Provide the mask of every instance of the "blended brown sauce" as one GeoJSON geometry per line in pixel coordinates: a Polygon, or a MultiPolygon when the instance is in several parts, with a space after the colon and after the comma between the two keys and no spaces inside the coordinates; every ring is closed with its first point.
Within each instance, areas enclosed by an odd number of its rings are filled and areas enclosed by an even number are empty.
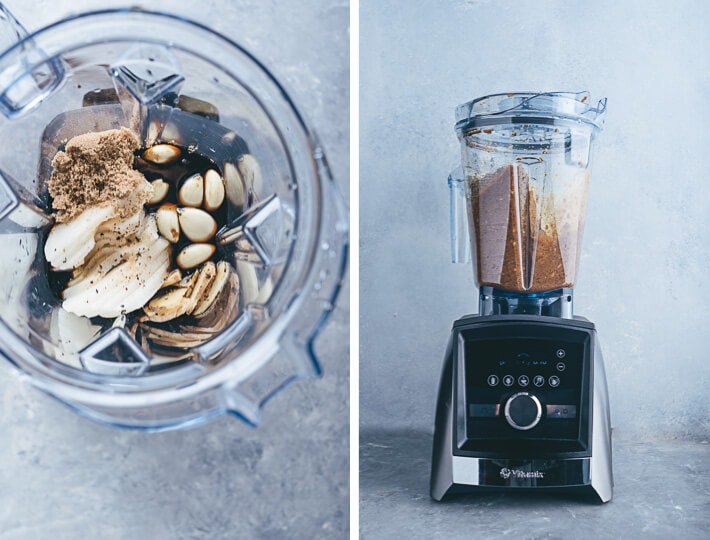
{"type": "MultiPolygon", "coordinates": [[[[541,207],[539,197],[535,194],[525,167],[509,165],[479,179],[469,180],[469,192],[473,246],[476,253],[477,276],[480,286],[490,286],[508,291],[530,293],[548,291],[573,286],[576,252],[563,254],[560,247],[561,234],[558,230],[554,208],[541,207]],[[566,261],[565,257],[572,257],[572,261],[566,261]]],[[[548,197],[543,204],[552,205],[548,197]]]]}

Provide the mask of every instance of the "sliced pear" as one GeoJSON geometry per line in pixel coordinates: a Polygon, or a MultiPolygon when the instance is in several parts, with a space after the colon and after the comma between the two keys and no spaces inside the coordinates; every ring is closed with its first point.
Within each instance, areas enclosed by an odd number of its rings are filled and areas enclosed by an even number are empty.
{"type": "Polygon", "coordinates": [[[140,256],[135,254],[95,281],[86,279],[73,287],[69,294],[65,294],[64,309],[78,315],[89,317],[99,316],[110,318],[116,317],[123,313],[129,313],[140,308],[159,290],[170,263],[169,258],[168,244],[164,239],[156,241],[155,251],[147,252],[140,256]]]}
{"type": "Polygon", "coordinates": [[[55,270],[70,270],[80,265],[91,251],[95,244],[94,235],[101,224],[114,216],[116,212],[115,208],[110,206],[88,208],[68,222],[55,225],[49,233],[44,250],[46,259],[55,270]]]}
{"type": "Polygon", "coordinates": [[[116,250],[104,249],[95,259],[92,257],[90,267],[73,278],[63,293],[64,299],[63,308],[70,312],[88,317],[100,316],[105,317],[116,317],[123,313],[129,313],[142,307],[160,289],[170,265],[170,245],[166,240],[158,236],[154,227],[144,227],[141,236],[122,246],[116,246],[116,250]]]}

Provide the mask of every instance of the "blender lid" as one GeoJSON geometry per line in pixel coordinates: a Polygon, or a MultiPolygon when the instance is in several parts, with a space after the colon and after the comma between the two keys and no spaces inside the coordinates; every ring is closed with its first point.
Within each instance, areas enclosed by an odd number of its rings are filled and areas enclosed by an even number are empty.
{"type": "Polygon", "coordinates": [[[504,124],[546,124],[581,123],[586,124],[598,130],[602,129],[607,106],[607,99],[603,98],[594,105],[589,92],[523,92],[495,94],[477,98],[456,107],[456,129],[459,134],[464,134],[472,128],[504,124]]]}

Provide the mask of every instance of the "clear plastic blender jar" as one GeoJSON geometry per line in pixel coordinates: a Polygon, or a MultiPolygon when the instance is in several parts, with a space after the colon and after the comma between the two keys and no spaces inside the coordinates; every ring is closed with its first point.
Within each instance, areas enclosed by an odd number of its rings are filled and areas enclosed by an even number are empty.
{"type": "Polygon", "coordinates": [[[516,93],[485,96],[459,106],[456,111],[456,129],[462,152],[462,170],[452,174],[449,181],[452,206],[452,254],[455,262],[466,262],[471,250],[474,255],[475,278],[483,293],[524,303],[531,299],[535,305],[544,297],[572,296],[561,292],[572,288],[576,279],[582,236],[594,138],[601,128],[606,108],[606,98],[593,104],[588,93],[551,92],[547,93],[516,93]]]}
{"type": "Polygon", "coordinates": [[[312,344],[333,308],[346,267],[348,229],[346,211],[333,182],[322,148],[285,90],[260,62],[237,44],[203,26],[178,17],[132,9],[100,11],[67,18],[30,35],[0,3],[0,30],[6,50],[0,54],[0,248],[4,255],[0,293],[0,352],[32,383],[90,418],[113,425],[152,429],[169,429],[200,423],[229,411],[252,425],[258,423],[261,406],[291,382],[321,372],[312,344]],[[143,148],[166,143],[207,161],[219,173],[227,191],[218,245],[210,247],[228,267],[232,285],[210,320],[182,317],[165,326],[147,324],[130,312],[114,317],[82,317],[65,309],[42,247],[55,221],[47,188],[55,155],[76,135],[120,128],[131,130],[143,148]]]}

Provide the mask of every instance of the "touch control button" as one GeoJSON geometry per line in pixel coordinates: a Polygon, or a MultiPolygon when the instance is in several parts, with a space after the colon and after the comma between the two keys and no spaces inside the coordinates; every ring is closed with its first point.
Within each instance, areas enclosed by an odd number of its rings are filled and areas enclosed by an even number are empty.
{"type": "Polygon", "coordinates": [[[471,417],[488,418],[493,418],[499,415],[499,404],[471,404],[469,409],[471,417]]]}
{"type": "Polygon", "coordinates": [[[522,430],[528,430],[534,428],[539,422],[542,415],[542,408],[540,402],[537,397],[526,392],[520,392],[509,398],[505,405],[504,412],[505,418],[509,425],[515,429],[522,430]]]}
{"type": "Polygon", "coordinates": [[[529,380],[528,376],[524,375],[522,375],[518,377],[518,384],[523,387],[527,386],[529,384],[529,380]]]}
{"type": "Polygon", "coordinates": [[[491,374],[490,376],[489,374],[487,381],[489,386],[493,387],[498,385],[499,380],[497,375],[493,374],[491,374]]]}
{"type": "Polygon", "coordinates": [[[556,365],[556,367],[557,371],[561,372],[565,370],[566,368],[566,364],[563,362],[558,362],[556,365]]]}
{"type": "Polygon", "coordinates": [[[559,386],[560,382],[560,379],[556,376],[550,376],[548,380],[549,385],[554,388],[559,386]]]}
{"type": "Polygon", "coordinates": [[[545,381],[545,380],[544,376],[540,375],[536,375],[533,379],[533,383],[536,387],[540,387],[544,385],[545,381]]]}
{"type": "Polygon", "coordinates": [[[546,407],[546,412],[547,418],[556,419],[572,419],[576,417],[577,409],[576,405],[557,405],[547,404],[546,407]]]}
{"type": "Polygon", "coordinates": [[[563,358],[566,356],[566,352],[565,350],[560,348],[556,352],[556,356],[559,358],[563,358]]]}
{"type": "Polygon", "coordinates": [[[514,377],[511,375],[505,375],[503,378],[503,384],[508,387],[513,385],[515,381],[514,377]]]}

